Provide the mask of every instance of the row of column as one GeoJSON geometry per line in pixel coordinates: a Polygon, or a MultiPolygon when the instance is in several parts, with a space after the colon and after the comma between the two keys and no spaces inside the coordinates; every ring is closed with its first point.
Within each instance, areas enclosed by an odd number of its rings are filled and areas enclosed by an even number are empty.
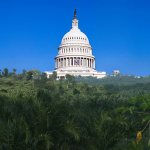
{"type": "Polygon", "coordinates": [[[77,66],[88,67],[94,69],[95,69],[95,59],[93,58],[76,57],[67,57],[65,58],[56,58],[55,61],[55,68],[68,67],[73,66],[77,66]]]}

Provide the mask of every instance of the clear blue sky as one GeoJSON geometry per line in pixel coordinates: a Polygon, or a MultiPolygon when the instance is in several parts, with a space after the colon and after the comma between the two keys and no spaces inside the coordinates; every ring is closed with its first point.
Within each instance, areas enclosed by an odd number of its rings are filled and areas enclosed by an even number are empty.
{"type": "Polygon", "coordinates": [[[73,18],[73,14],[75,7],[77,10],[77,17],[79,21],[79,28],[88,36],[90,43],[93,48],[93,54],[96,58],[96,70],[101,71],[106,71],[107,74],[111,74],[113,70],[120,70],[121,73],[130,75],[143,76],[150,75],[150,0],[74,0],[76,1],[68,0],[0,0],[0,69],[8,68],[11,73],[13,68],[17,69],[17,73],[22,72],[23,68],[27,70],[33,69],[37,69],[42,72],[47,71],[52,71],[55,66],[54,58],[58,53],[57,49],[61,42],[61,40],[65,33],[71,29],[71,22],[73,18]]]}

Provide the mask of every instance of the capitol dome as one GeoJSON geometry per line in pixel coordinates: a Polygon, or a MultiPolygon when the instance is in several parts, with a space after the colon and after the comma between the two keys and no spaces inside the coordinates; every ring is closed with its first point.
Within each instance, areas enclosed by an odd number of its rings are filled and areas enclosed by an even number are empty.
{"type": "MultiPolygon", "coordinates": [[[[55,70],[57,73],[58,78],[65,78],[65,75],[68,74],[74,75],[89,76],[96,76],[100,78],[105,76],[107,74],[104,72],[97,72],[95,69],[95,58],[92,54],[92,48],[90,44],[89,43],[88,37],[82,32],[80,30],[78,27],[78,22],[79,22],[76,16],[76,9],[74,12],[74,17],[72,21],[72,29],[68,32],[66,33],[62,39],[60,46],[58,48],[58,54],[55,58],[55,70]]],[[[51,72],[46,72],[48,76],[49,74],[50,76],[51,72]]]]}
{"type": "Polygon", "coordinates": [[[72,21],[72,29],[68,32],[66,33],[62,39],[60,46],[58,48],[58,55],[55,57],[56,65],[55,69],[58,70],[76,70],[74,71],[81,70],[91,70],[95,69],[95,58],[92,54],[92,48],[87,37],[78,27],[78,22],[79,22],[76,16],[76,11],[74,14],[74,17],[72,21]]]}

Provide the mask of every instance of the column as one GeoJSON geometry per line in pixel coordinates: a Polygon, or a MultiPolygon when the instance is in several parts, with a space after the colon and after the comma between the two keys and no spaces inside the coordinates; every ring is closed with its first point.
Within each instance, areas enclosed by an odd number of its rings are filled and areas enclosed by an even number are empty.
{"type": "Polygon", "coordinates": [[[70,65],[71,67],[71,62],[72,58],[70,58],[70,65]]]}
{"type": "Polygon", "coordinates": [[[65,62],[64,57],[63,59],[63,68],[65,64],[65,62]]]}
{"type": "Polygon", "coordinates": [[[55,69],[56,67],[56,58],[55,60],[55,69]]]}
{"type": "Polygon", "coordinates": [[[95,58],[94,60],[94,70],[95,68],[95,58]]]}
{"type": "Polygon", "coordinates": [[[93,65],[92,66],[94,70],[94,58],[93,60],[93,65]]]}
{"type": "Polygon", "coordinates": [[[58,65],[60,69],[60,59],[58,59],[58,65]]]}
{"type": "Polygon", "coordinates": [[[81,66],[81,58],[80,56],[79,62],[79,66],[81,66]]]}
{"type": "Polygon", "coordinates": [[[57,60],[57,69],[58,67],[58,58],[57,60]]]}
{"type": "Polygon", "coordinates": [[[82,59],[82,66],[84,66],[84,56],[82,59]]]}
{"type": "Polygon", "coordinates": [[[73,58],[73,67],[74,65],[74,56],[73,58]]]}
{"type": "Polygon", "coordinates": [[[66,67],[66,58],[64,58],[64,67],[66,67]]]}
{"type": "Polygon", "coordinates": [[[68,58],[66,58],[66,68],[68,65],[68,58]]]}
{"type": "Polygon", "coordinates": [[[86,57],[86,67],[88,67],[88,59],[86,57]]]}
{"type": "Polygon", "coordinates": [[[57,57],[55,60],[56,64],[56,69],[57,67],[57,57]]]}

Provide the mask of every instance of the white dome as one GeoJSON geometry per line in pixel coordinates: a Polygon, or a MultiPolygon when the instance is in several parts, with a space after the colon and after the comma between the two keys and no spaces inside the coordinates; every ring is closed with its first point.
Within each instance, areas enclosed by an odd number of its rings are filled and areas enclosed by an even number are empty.
{"type": "Polygon", "coordinates": [[[89,41],[86,35],[82,32],[80,30],[78,27],[78,22],[79,22],[76,17],[76,15],[72,21],[72,29],[68,32],[66,33],[62,39],[61,44],[72,44],[70,43],[77,44],[84,44],[89,45],[89,41]]]}
{"type": "Polygon", "coordinates": [[[72,43],[80,43],[89,44],[89,41],[87,37],[84,33],[79,30],[81,29],[76,29],[72,28],[69,32],[66,33],[62,39],[61,44],[72,43]]]}

